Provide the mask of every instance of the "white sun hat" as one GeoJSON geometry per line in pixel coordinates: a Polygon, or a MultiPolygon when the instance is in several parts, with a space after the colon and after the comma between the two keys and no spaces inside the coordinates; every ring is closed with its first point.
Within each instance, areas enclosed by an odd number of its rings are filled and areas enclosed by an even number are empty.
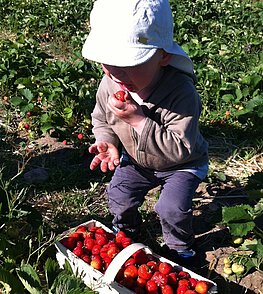
{"type": "Polygon", "coordinates": [[[170,65],[189,74],[193,74],[193,64],[191,60],[183,50],[173,39],[173,18],[171,9],[168,0],[97,0],[94,5],[90,15],[90,32],[84,44],[82,51],[83,58],[104,64],[123,67],[134,66],[144,63],[152,57],[158,48],[162,48],[167,52],[173,54],[170,65]]]}

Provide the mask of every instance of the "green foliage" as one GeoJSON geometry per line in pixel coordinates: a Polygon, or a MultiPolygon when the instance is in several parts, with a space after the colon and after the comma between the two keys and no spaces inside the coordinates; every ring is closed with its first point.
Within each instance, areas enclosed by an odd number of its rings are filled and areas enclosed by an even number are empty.
{"type": "Polygon", "coordinates": [[[69,266],[65,266],[63,270],[59,268],[58,262],[48,257],[43,265],[43,257],[46,252],[54,243],[55,239],[53,233],[44,228],[43,223],[39,221],[35,212],[26,205],[26,195],[24,191],[18,192],[17,188],[13,185],[15,177],[7,181],[3,179],[3,174],[1,169],[0,180],[1,204],[6,203],[1,206],[0,223],[0,293],[21,294],[25,293],[38,294],[51,293],[58,294],[67,293],[78,294],[83,293],[90,294],[94,292],[87,288],[81,279],[74,276],[69,266]],[[41,272],[44,272],[44,279],[41,272]],[[2,202],[4,197],[6,202],[2,202]]]}
{"type": "Polygon", "coordinates": [[[15,109],[19,110],[21,116],[25,118],[25,122],[28,122],[31,130],[40,131],[43,133],[51,129],[59,131],[68,128],[73,132],[82,124],[88,131],[90,127],[90,114],[94,104],[95,89],[96,83],[92,82],[98,77],[96,71],[92,69],[92,66],[80,59],[80,54],[77,50],[73,55],[71,61],[65,61],[55,60],[38,48],[39,43],[33,39],[21,35],[14,41],[6,40],[0,43],[0,49],[3,53],[1,57],[2,63],[0,67],[0,85],[2,92],[9,97],[10,105],[15,109]]]}
{"type": "Polygon", "coordinates": [[[48,1],[42,0],[25,0],[27,1],[0,0],[0,15],[3,26],[8,26],[14,31],[27,31],[32,34],[47,32],[62,34],[69,36],[77,33],[84,29],[87,20],[88,20],[91,8],[92,1],[79,0],[75,1],[63,0],[52,0],[48,1]]]}
{"type": "Polygon", "coordinates": [[[263,214],[263,198],[259,198],[261,199],[253,206],[247,205],[239,205],[232,207],[223,207],[222,212],[222,221],[228,228],[232,236],[245,237],[244,242],[232,253],[230,257],[231,261],[244,265],[247,271],[243,274],[245,276],[251,269],[255,268],[260,271],[262,271],[263,259],[263,247],[262,243],[263,237],[263,231],[257,226],[257,222],[263,214]]]}
{"type": "MultiPolygon", "coordinates": [[[[0,81],[0,96],[7,96],[12,107],[20,112],[25,122],[29,123],[31,133],[43,133],[54,129],[59,133],[63,133],[66,138],[76,131],[86,130],[90,134],[90,114],[95,102],[95,93],[102,73],[98,67],[83,60],[80,53],[86,35],[89,29],[88,22],[92,1],[63,1],[59,0],[15,1],[0,0],[0,15],[3,29],[15,32],[20,31],[20,35],[14,40],[2,40],[0,47],[1,52],[0,81]],[[57,59],[51,52],[52,46],[59,43],[64,43],[70,45],[69,60],[61,59],[61,47],[55,50],[60,53],[57,59]],[[26,117],[26,112],[32,112],[34,116],[26,117]]],[[[262,100],[262,75],[263,71],[262,62],[263,57],[262,50],[263,41],[262,2],[258,1],[250,1],[226,0],[222,1],[212,0],[176,1],[170,0],[171,5],[174,16],[174,37],[194,61],[196,74],[198,78],[197,88],[203,100],[203,113],[202,120],[208,124],[212,121],[225,121],[237,126],[251,127],[256,130],[262,123],[263,111],[262,100]]]]}
{"type": "Polygon", "coordinates": [[[263,213],[263,199],[260,199],[258,203],[253,207],[249,205],[239,205],[231,207],[223,207],[222,212],[222,217],[223,223],[225,223],[228,227],[230,231],[230,233],[234,236],[244,236],[248,235],[249,232],[253,231],[256,225],[255,223],[255,219],[260,217],[263,213]]]}
{"type": "Polygon", "coordinates": [[[263,58],[262,49],[263,43],[262,32],[263,24],[262,9],[263,5],[261,1],[237,1],[227,0],[223,1],[211,0],[177,1],[171,0],[175,23],[175,38],[183,47],[194,61],[198,82],[197,87],[203,100],[204,110],[204,117],[209,116],[213,119],[226,120],[225,112],[230,110],[232,123],[236,118],[243,124],[248,118],[255,127],[260,120],[262,124],[262,88],[263,58]]]}

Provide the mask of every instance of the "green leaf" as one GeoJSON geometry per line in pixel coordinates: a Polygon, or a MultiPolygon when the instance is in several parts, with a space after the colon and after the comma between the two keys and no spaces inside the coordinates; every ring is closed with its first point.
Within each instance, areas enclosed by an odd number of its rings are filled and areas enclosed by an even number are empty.
{"type": "Polygon", "coordinates": [[[23,98],[17,96],[12,98],[11,97],[11,102],[14,106],[18,106],[23,103],[25,102],[23,98]]]}
{"type": "Polygon", "coordinates": [[[239,101],[243,96],[242,92],[238,87],[235,91],[236,97],[237,97],[237,101],[239,101]]]}
{"type": "Polygon", "coordinates": [[[31,294],[40,294],[44,293],[41,290],[41,283],[37,273],[34,269],[30,264],[23,264],[20,269],[17,270],[17,273],[26,290],[31,294]]]}
{"type": "Polygon", "coordinates": [[[88,289],[82,280],[73,275],[67,273],[63,271],[56,278],[50,290],[52,292],[50,293],[63,294],[70,294],[68,293],[75,294],[80,294],[84,293],[86,294],[91,293],[95,293],[88,289]]]}
{"type": "Polygon", "coordinates": [[[222,172],[216,172],[215,175],[219,180],[223,182],[226,181],[226,175],[222,172]]]}
{"type": "Polygon", "coordinates": [[[223,207],[222,211],[223,221],[228,224],[228,223],[246,220],[248,221],[252,220],[252,218],[248,211],[252,210],[252,207],[248,205],[238,205],[240,206],[228,207],[223,207]]]}
{"type": "Polygon", "coordinates": [[[244,223],[234,223],[228,224],[229,229],[230,233],[234,236],[238,236],[242,237],[245,236],[254,229],[255,225],[256,224],[252,221],[244,223]]]}
{"type": "Polygon", "coordinates": [[[46,132],[54,127],[55,126],[51,125],[53,124],[48,122],[44,124],[41,126],[41,130],[45,135],[46,132]]]}
{"type": "Polygon", "coordinates": [[[45,263],[44,268],[46,279],[48,287],[49,289],[58,275],[60,270],[58,263],[54,260],[50,258],[48,258],[45,263]]]}
{"type": "Polygon", "coordinates": [[[257,257],[262,258],[263,258],[263,245],[261,240],[258,240],[257,251],[257,257]]]}
{"type": "MultiPolygon", "coordinates": [[[[253,215],[256,219],[257,216],[257,218],[261,216],[262,214],[263,216],[263,198],[261,198],[257,204],[255,204],[254,208],[253,215]]],[[[263,192],[263,190],[260,191],[263,192]]]]}
{"type": "Polygon", "coordinates": [[[46,113],[45,113],[41,115],[40,120],[41,123],[45,123],[49,121],[50,121],[50,116],[46,113]]]}
{"type": "Polygon", "coordinates": [[[66,118],[69,119],[73,116],[73,110],[71,108],[67,107],[63,109],[65,110],[63,112],[66,118]]]}
{"type": "Polygon", "coordinates": [[[10,294],[14,294],[21,293],[21,294],[25,293],[23,287],[21,283],[17,277],[16,277],[8,271],[6,270],[2,267],[0,267],[0,283],[2,282],[10,286],[12,290],[11,290],[10,294]]]}
{"type": "Polygon", "coordinates": [[[27,104],[22,104],[20,107],[21,112],[23,113],[27,113],[27,112],[32,110],[34,108],[34,104],[33,103],[29,103],[27,104]]]}
{"type": "Polygon", "coordinates": [[[32,101],[33,97],[34,97],[32,93],[29,89],[25,88],[27,89],[23,89],[22,88],[21,93],[29,102],[32,101]]]}
{"type": "Polygon", "coordinates": [[[245,251],[249,250],[256,251],[257,246],[258,244],[258,240],[256,239],[251,240],[247,239],[245,239],[243,243],[239,248],[239,250],[243,250],[245,251]]]}
{"type": "Polygon", "coordinates": [[[233,101],[234,101],[234,96],[231,94],[226,94],[222,96],[222,100],[227,103],[233,101]]]}
{"type": "Polygon", "coordinates": [[[262,76],[257,75],[253,75],[251,78],[251,83],[252,83],[255,88],[261,80],[262,82],[262,76]]]}

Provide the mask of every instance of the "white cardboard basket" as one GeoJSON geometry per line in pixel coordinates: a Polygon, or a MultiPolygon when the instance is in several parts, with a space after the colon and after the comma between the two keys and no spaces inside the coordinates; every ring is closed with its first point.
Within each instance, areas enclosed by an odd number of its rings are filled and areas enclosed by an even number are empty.
{"type": "MultiPolygon", "coordinates": [[[[217,288],[216,283],[204,277],[199,275],[194,272],[171,261],[165,258],[154,253],[150,248],[145,245],[141,243],[133,243],[125,248],[117,254],[108,267],[104,274],[97,270],[92,267],[81,259],[76,256],[73,252],[68,249],[59,242],[56,242],[55,245],[57,249],[56,257],[61,268],[63,268],[67,259],[75,275],[81,278],[86,285],[93,290],[101,294],[115,294],[119,293],[126,294],[134,294],[134,292],[121,285],[114,280],[119,270],[126,260],[130,258],[132,254],[141,249],[145,250],[146,253],[149,253],[156,257],[161,261],[165,261],[169,263],[178,271],[184,271],[188,272],[194,279],[208,281],[212,286],[207,293],[212,294],[217,293],[217,288]]],[[[101,223],[95,220],[92,220],[85,223],[81,224],[89,228],[90,227],[96,226],[104,228],[107,231],[113,233],[110,229],[101,223]]],[[[67,235],[71,230],[68,230],[61,235],[67,235]]]]}

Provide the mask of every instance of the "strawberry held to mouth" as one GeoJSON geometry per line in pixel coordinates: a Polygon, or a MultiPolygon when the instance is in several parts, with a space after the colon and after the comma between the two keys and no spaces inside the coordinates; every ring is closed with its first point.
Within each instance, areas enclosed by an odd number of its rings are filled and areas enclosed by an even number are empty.
{"type": "Polygon", "coordinates": [[[116,99],[122,101],[120,102],[125,102],[126,100],[125,96],[126,92],[121,90],[119,91],[117,91],[114,95],[114,96],[116,99]]]}

